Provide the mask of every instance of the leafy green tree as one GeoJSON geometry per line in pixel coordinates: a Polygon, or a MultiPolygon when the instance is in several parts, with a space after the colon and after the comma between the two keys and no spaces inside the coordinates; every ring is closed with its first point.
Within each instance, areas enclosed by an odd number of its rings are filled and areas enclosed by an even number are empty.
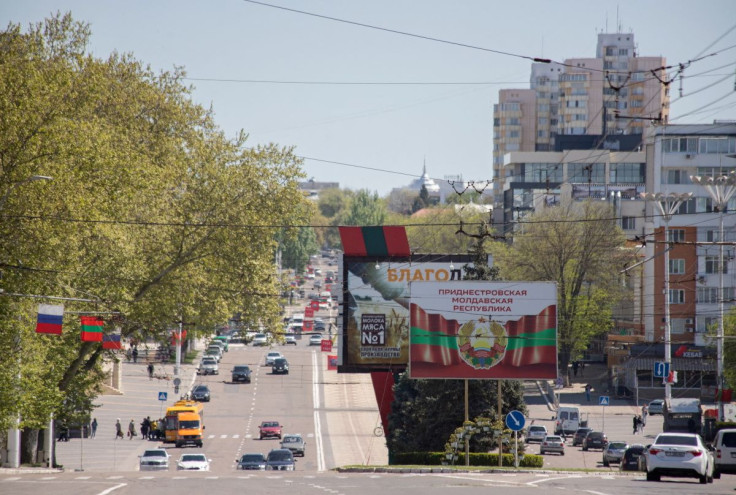
{"type": "Polygon", "coordinates": [[[367,190],[360,190],[355,195],[350,202],[348,206],[339,217],[340,225],[357,226],[384,226],[387,215],[387,211],[384,201],[380,198],[376,192],[372,193],[367,190]]]}
{"type": "Polygon", "coordinates": [[[724,375],[727,387],[732,389],[736,387],[736,310],[732,310],[727,313],[724,322],[724,342],[723,347],[724,369],[724,375]]]}
{"type": "Polygon", "coordinates": [[[513,244],[505,256],[497,258],[503,274],[510,280],[525,280],[556,281],[558,286],[558,345],[559,363],[562,370],[567,370],[572,356],[587,347],[594,333],[608,330],[612,323],[610,319],[611,306],[622,296],[619,271],[634,255],[624,249],[625,237],[612,219],[610,208],[607,204],[584,202],[545,209],[533,215],[523,222],[521,232],[515,235],[513,244]]]}
{"type": "Polygon", "coordinates": [[[317,253],[319,250],[314,229],[310,227],[300,227],[295,229],[284,230],[280,236],[280,244],[282,252],[282,267],[294,269],[298,273],[303,273],[311,255],[317,253]]]}

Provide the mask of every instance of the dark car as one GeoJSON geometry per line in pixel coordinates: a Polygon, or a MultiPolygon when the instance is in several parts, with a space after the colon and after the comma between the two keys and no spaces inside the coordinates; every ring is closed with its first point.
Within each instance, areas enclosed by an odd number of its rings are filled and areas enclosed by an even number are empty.
{"type": "Polygon", "coordinates": [[[266,466],[266,470],[282,470],[291,471],[295,470],[295,460],[292,452],[288,449],[275,449],[270,451],[267,458],[266,466]]]}
{"type": "Polygon", "coordinates": [[[273,361],[272,367],[272,374],[289,374],[289,365],[288,361],[284,358],[278,358],[273,361]]]}
{"type": "Polygon", "coordinates": [[[210,390],[207,385],[198,385],[194,387],[191,393],[191,398],[196,401],[210,402],[211,397],[210,390]]]}
{"type": "Polygon", "coordinates": [[[572,444],[573,446],[582,445],[584,440],[588,433],[592,431],[592,428],[587,427],[583,427],[577,429],[573,437],[572,444]]]}
{"type": "Polygon", "coordinates": [[[586,451],[592,448],[595,449],[599,449],[603,450],[608,443],[607,437],[605,433],[598,431],[592,431],[588,433],[583,441],[582,448],[583,451],[586,451]]]}
{"type": "Polygon", "coordinates": [[[239,464],[237,464],[237,469],[246,470],[266,470],[266,459],[264,455],[260,453],[247,453],[242,455],[240,459],[235,461],[239,464]]]}
{"type": "Polygon", "coordinates": [[[248,365],[235,365],[232,371],[232,382],[242,382],[251,383],[251,371],[248,365]]]}
{"type": "Polygon", "coordinates": [[[625,471],[640,471],[640,462],[639,458],[643,456],[646,449],[643,445],[636,444],[628,447],[624,452],[620,465],[620,470],[625,471]]]}

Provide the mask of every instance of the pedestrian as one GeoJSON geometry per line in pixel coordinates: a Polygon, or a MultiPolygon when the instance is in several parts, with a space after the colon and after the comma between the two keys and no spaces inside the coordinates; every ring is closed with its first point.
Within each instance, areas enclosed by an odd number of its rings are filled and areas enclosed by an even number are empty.
{"type": "Polygon", "coordinates": [[[639,426],[639,416],[635,415],[633,418],[633,434],[635,434],[638,432],[639,426]]]}
{"type": "Polygon", "coordinates": [[[154,420],[151,422],[151,426],[149,432],[149,440],[153,440],[157,439],[158,433],[158,421],[154,420]]]}
{"type": "Polygon", "coordinates": [[[577,377],[579,365],[579,363],[578,361],[574,361],[572,364],[572,366],[574,377],[577,377]]]}
{"type": "Polygon", "coordinates": [[[137,435],[135,424],[133,419],[131,419],[128,428],[128,432],[129,440],[132,440],[133,437],[137,435]]]}
{"type": "Polygon", "coordinates": [[[132,351],[133,362],[136,363],[137,363],[138,352],[137,347],[134,347],[132,351]]]}
{"type": "Polygon", "coordinates": [[[141,432],[142,440],[146,439],[148,435],[150,424],[150,423],[145,417],[143,421],[142,421],[140,430],[141,432]]]}
{"type": "Polygon", "coordinates": [[[589,402],[591,401],[591,386],[590,384],[586,384],[585,389],[586,401],[589,402]]]}
{"type": "Polygon", "coordinates": [[[149,363],[147,367],[149,378],[149,380],[152,380],[154,372],[154,367],[153,363],[149,363]]]}
{"type": "Polygon", "coordinates": [[[68,427],[65,421],[60,425],[58,441],[69,441],[68,431],[69,431],[68,427]]]}
{"type": "Polygon", "coordinates": [[[120,418],[117,418],[115,427],[116,429],[116,434],[115,438],[116,440],[119,438],[124,438],[121,422],[120,423],[120,418]]]}
{"type": "Polygon", "coordinates": [[[90,428],[91,433],[90,437],[93,438],[96,436],[96,432],[98,424],[98,423],[95,417],[92,421],[91,424],[91,430],[90,428]]]}
{"type": "Polygon", "coordinates": [[[580,376],[582,377],[584,376],[584,372],[585,364],[582,360],[579,364],[579,366],[580,376]]]}
{"type": "Polygon", "coordinates": [[[646,404],[645,403],[642,407],[642,426],[645,426],[648,414],[648,408],[646,404]]]}

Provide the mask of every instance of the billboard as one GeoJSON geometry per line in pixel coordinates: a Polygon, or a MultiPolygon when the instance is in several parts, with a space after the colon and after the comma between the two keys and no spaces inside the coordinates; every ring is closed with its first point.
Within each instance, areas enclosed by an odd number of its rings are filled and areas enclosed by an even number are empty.
{"type": "Polygon", "coordinates": [[[466,255],[414,255],[410,257],[343,257],[341,269],[343,274],[342,321],[342,331],[338,341],[339,361],[339,372],[395,371],[406,369],[409,357],[409,322],[410,282],[417,281],[457,282],[463,278],[462,266],[472,260],[466,255]]]}
{"type": "Polygon", "coordinates": [[[414,378],[468,379],[553,379],[557,377],[557,321],[556,317],[557,287],[555,282],[510,282],[464,281],[460,282],[415,282],[411,283],[409,377],[414,378]]]}

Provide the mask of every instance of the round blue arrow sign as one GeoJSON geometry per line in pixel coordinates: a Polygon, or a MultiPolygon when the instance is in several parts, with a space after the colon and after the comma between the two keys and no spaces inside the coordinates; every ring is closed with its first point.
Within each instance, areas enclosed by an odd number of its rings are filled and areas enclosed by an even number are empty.
{"type": "Polygon", "coordinates": [[[509,412],[506,416],[505,422],[507,427],[513,431],[519,431],[523,429],[525,424],[525,418],[522,412],[514,410],[509,412]]]}

